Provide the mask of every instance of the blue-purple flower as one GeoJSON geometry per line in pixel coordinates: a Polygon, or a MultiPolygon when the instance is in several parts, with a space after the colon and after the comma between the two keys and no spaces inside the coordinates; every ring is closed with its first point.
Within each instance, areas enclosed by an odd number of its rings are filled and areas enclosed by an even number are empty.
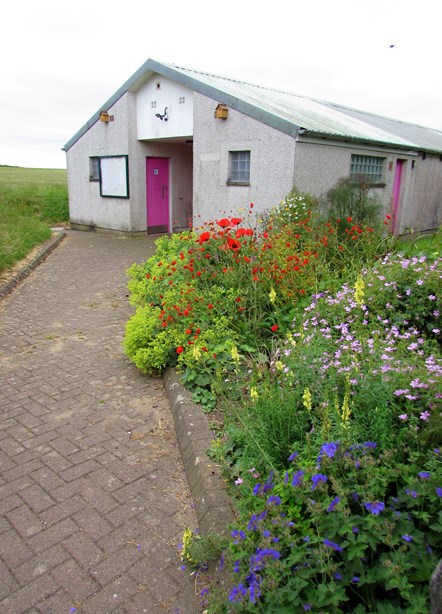
{"type": "Polygon", "coordinates": [[[407,534],[405,534],[401,536],[403,540],[404,539],[406,542],[410,542],[413,541],[413,537],[407,534]]]}
{"type": "Polygon", "coordinates": [[[364,507],[371,513],[375,515],[379,515],[385,508],[385,504],[382,502],[377,501],[373,502],[368,502],[364,503],[364,507]]]}
{"type": "Polygon", "coordinates": [[[336,551],[343,551],[343,548],[338,544],[327,539],[324,539],[323,542],[324,545],[331,548],[336,551]]]}
{"type": "Polygon", "coordinates": [[[340,501],[340,497],[337,496],[332,500],[327,509],[327,512],[332,512],[340,501]]]}
{"type": "Polygon", "coordinates": [[[328,478],[324,475],[319,473],[314,475],[313,475],[311,479],[313,483],[311,490],[314,490],[320,483],[324,483],[326,482],[328,478]]]}

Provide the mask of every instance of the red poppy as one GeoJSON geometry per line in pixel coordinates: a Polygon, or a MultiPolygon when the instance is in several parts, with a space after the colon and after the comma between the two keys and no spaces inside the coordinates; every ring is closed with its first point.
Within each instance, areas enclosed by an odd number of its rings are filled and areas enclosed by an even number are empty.
{"type": "Polygon", "coordinates": [[[236,226],[242,222],[242,219],[240,218],[234,218],[234,217],[230,219],[230,225],[232,226],[236,226]]]}
{"type": "Polygon", "coordinates": [[[229,249],[236,251],[240,248],[241,244],[240,242],[235,239],[234,239],[231,237],[227,237],[227,243],[229,247],[229,249]]]}
{"type": "Polygon", "coordinates": [[[230,227],[230,220],[226,218],[224,218],[222,219],[217,221],[217,223],[221,228],[225,228],[230,227]]]}
{"type": "Polygon", "coordinates": [[[387,213],[385,217],[387,218],[385,219],[391,220],[391,216],[388,214],[387,213]]]}
{"type": "Polygon", "coordinates": [[[348,217],[347,218],[347,222],[351,222],[352,221],[352,217],[350,216],[348,217]]]}
{"type": "Polygon", "coordinates": [[[278,325],[275,324],[272,326],[271,327],[272,332],[276,332],[278,329],[279,328],[278,325]]]}
{"type": "Polygon", "coordinates": [[[199,236],[198,241],[201,244],[209,240],[211,235],[210,236],[210,232],[204,232],[199,236]]]}
{"type": "Polygon", "coordinates": [[[176,352],[177,354],[181,354],[184,350],[183,346],[180,346],[176,348],[176,352]]]}
{"type": "Polygon", "coordinates": [[[213,307],[213,304],[210,303],[207,305],[208,309],[213,309],[214,305],[213,307]]]}

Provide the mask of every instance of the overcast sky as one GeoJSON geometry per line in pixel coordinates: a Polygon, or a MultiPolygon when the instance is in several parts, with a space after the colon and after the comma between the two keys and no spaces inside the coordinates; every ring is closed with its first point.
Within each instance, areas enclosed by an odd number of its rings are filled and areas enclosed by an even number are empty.
{"type": "Polygon", "coordinates": [[[0,164],[47,168],[66,168],[64,145],[123,83],[149,58],[218,74],[346,105],[442,130],[441,15],[440,0],[289,0],[156,0],[74,0],[18,0],[3,4],[0,46],[0,164]]]}

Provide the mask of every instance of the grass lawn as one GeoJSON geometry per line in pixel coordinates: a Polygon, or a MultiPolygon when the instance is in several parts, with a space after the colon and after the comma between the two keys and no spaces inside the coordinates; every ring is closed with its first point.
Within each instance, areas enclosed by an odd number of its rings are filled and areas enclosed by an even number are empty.
{"type": "Polygon", "coordinates": [[[68,220],[67,170],[62,169],[34,169],[14,167],[0,167],[0,272],[10,267],[16,262],[26,256],[33,248],[51,237],[51,225],[68,220]]]}

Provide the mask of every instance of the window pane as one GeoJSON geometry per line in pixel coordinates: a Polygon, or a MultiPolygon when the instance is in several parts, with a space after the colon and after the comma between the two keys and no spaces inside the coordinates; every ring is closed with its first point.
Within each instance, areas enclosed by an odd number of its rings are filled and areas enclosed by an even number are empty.
{"type": "Polygon", "coordinates": [[[238,151],[234,152],[229,152],[229,157],[230,171],[229,182],[241,182],[248,183],[250,180],[250,151],[238,151]]]}
{"type": "Polygon", "coordinates": [[[385,158],[379,157],[355,155],[352,155],[351,160],[350,177],[365,176],[371,183],[381,183],[383,180],[385,158]]]}

